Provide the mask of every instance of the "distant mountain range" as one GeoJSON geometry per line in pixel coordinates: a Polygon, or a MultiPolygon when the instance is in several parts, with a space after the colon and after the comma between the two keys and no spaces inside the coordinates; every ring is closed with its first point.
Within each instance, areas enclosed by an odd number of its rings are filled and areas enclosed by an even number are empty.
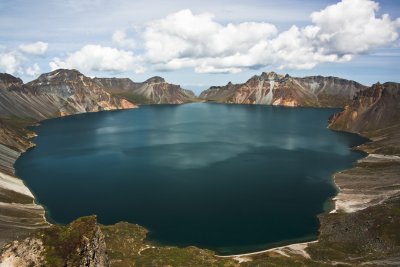
{"type": "Polygon", "coordinates": [[[389,125],[398,120],[397,116],[399,107],[400,92],[398,83],[390,83],[378,84],[368,87],[354,81],[333,77],[313,76],[300,78],[277,74],[273,72],[264,73],[252,77],[244,83],[240,84],[229,83],[224,86],[214,86],[202,92],[198,98],[192,91],[167,82],[161,77],[155,76],[143,82],[134,82],[128,78],[90,78],[75,70],[60,69],[40,75],[37,79],[25,84],[18,78],[5,73],[0,74],[0,117],[16,117],[37,120],[87,112],[132,108],[142,104],[179,104],[200,101],[211,101],[220,103],[243,104],[259,104],[283,106],[324,107],[333,107],[346,108],[343,112],[332,117],[329,125],[335,129],[351,131],[361,131],[389,125]]]}
{"type": "Polygon", "coordinates": [[[196,96],[192,91],[183,89],[178,85],[167,83],[162,77],[156,76],[139,83],[134,82],[128,78],[94,78],[94,81],[112,95],[119,96],[135,103],[142,104],[181,104],[196,101],[196,96]]]}
{"type": "Polygon", "coordinates": [[[398,109],[399,89],[399,83],[390,83],[378,84],[368,87],[354,81],[333,77],[313,76],[300,78],[277,74],[273,72],[263,72],[260,76],[255,75],[243,84],[235,84],[229,83],[224,86],[214,86],[202,92],[198,98],[192,91],[167,82],[161,77],[155,76],[143,82],[134,82],[128,78],[90,78],[75,70],[60,69],[40,75],[37,79],[25,84],[18,78],[5,73],[0,74],[0,117],[7,117],[11,116],[39,120],[73,114],[106,110],[133,108],[142,104],[179,104],[200,101],[212,101],[221,103],[242,104],[259,104],[283,106],[322,107],[335,107],[346,108],[343,112],[331,118],[331,127],[335,129],[357,131],[391,124],[398,119],[393,111],[398,109]]]}
{"type": "Polygon", "coordinates": [[[200,98],[209,101],[214,101],[224,103],[247,104],[262,104],[282,106],[297,106],[320,107],[343,107],[350,103],[356,93],[368,88],[354,81],[333,77],[313,76],[301,78],[292,77],[288,75],[279,75],[273,72],[268,73],[264,72],[259,76],[253,76],[246,82],[242,84],[235,84],[229,83],[224,86],[215,86],[204,91],[200,94],[200,98]]]}

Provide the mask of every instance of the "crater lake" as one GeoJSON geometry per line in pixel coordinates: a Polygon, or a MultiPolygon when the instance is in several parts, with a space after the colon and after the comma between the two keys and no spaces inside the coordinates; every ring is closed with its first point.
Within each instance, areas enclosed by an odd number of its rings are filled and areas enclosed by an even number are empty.
{"type": "Polygon", "coordinates": [[[366,141],[357,135],[332,131],[327,128],[328,118],[338,109],[288,108],[257,105],[231,105],[207,103],[195,103],[182,105],[151,105],[129,110],[85,114],[43,121],[40,126],[31,128],[39,135],[33,140],[37,146],[22,155],[16,163],[17,176],[21,177],[34,194],[38,203],[46,207],[46,216],[50,222],[68,223],[80,216],[96,214],[100,224],[112,224],[122,220],[144,226],[149,230],[148,239],[152,243],[184,247],[191,245],[214,250],[221,255],[250,252],[296,242],[308,241],[317,239],[319,224],[317,215],[332,209],[331,200],[337,193],[332,179],[333,173],[349,168],[365,154],[350,149],[366,141]]]}

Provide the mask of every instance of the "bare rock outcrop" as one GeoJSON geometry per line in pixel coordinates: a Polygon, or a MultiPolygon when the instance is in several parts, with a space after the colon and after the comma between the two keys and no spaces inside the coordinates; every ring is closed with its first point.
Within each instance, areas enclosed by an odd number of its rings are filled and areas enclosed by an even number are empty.
{"type": "Polygon", "coordinates": [[[138,83],[126,78],[95,78],[94,80],[108,92],[114,95],[120,96],[139,104],[179,104],[192,102],[196,101],[197,98],[193,92],[182,88],[178,85],[167,83],[164,78],[157,76],[150,78],[143,82],[138,83]]]}
{"type": "Polygon", "coordinates": [[[400,84],[389,82],[382,84],[378,83],[367,89],[357,93],[351,103],[345,107],[344,111],[336,114],[331,118],[329,127],[332,129],[354,132],[362,132],[380,129],[395,125],[400,123],[400,84]]]}
{"type": "Polygon", "coordinates": [[[67,226],[59,226],[55,225],[39,231],[20,241],[16,240],[5,246],[0,253],[0,267],[40,266],[89,267],[104,267],[109,266],[109,263],[106,246],[105,237],[97,223],[95,215],[77,219],[67,226]]]}
{"type": "Polygon", "coordinates": [[[25,84],[19,79],[7,74],[0,75],[0,116],[15,116],[21,118],[28,118],[38,120],[86,112],[93,112],[107,110],[134,108],[135,105],[124,99],[112,96],[90,78],[75,70],[58,69],[52,72],[43,74],[37,79],[25,84]]]}
{"type": "Polygon", "coordinates": [[[225,86],[215,86],[204,91],[200,94],[200,98],[209,101],[215,101],[224,103],[247,104],[261,104],[281,106],[299,106],[322,107],[342,107],[351,102],[354,95],[358,92],[365,89],[366,87],[356,82],[334,77],[313,76],[302,78],[298,78],[287,75],[280,75],[273,72],[268,73],[264,72],[259,76],[255,75],[246,82],[242,84],[233,84],[230,82],[225,86]]]}

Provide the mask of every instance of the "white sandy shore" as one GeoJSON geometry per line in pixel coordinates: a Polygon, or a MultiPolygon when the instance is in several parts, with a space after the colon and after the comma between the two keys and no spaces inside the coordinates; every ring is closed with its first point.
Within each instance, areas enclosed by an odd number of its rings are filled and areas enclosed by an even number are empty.
{"type": "MultiPolygon", "coordinates": [[[[335,209],[330,212],[331,213],[341,212],[350,213],[358,211],[383,202],[400,192],[398,189],[380,191],[376,190],[371,191],[366,189],[364,193],[356,192],[351,189],[341,188],[335,180],[336,173],[333,179],[339,191],[336,197],[332,198],[335,202],[335,209]]],[[[400,157],[391,155],[375,154],[370,154],[362,159],[358,160],[358,163],[370,163],[393,162],[400,162],[400,157]]],[[[399,184],[391,184],[393,187],[399,184]]]]}
{"type": "MultiPolygon", "coordinates": [[[[350,213],[367,208],[372,205],[381,203],[393,195],[398,193],[400,190],[385,190],[382,194],[376,193],[372,194],[362,193],[357,193],[351,190],[342,189],[335,181],[334,176],[333,178],[335,183],[339,190],[338,195],[332,199],[335,201],[335,209],[330,212],[331,213],[341,212],[350,213]]],[[[242,254],[222,256],[216,256],[222,258],[231,258],[240,262],[252,261],[251,256],[270,252],[274,252],[290,258],[290,254],[296,254],[310,259],[310,255],[305,250],[309,244],[319,242],[317,241],[297,243],[256,252],[242,254]]],[[[369,154],[364,158],[359,160],[358,162],[375,162],[400,161],[400,157],[396,156],[379,154],[369,154]]],[[[341,173],[339,172],[334,175],[341,173]]]]}
{"type": "Polygon", "coordinates": [[[301,243],[297,243],[285,246],[278,247],[260,251],[248,253],[232,255],[221,256],[217,255],[217,257],[224,258],[231,258],[237,260],[238,262],[242,262],[251,261],[251,256],[262,254],[270,252],[274,252],[287,257],[290,257],[290,254],[296,254],[302,256],[306,258],[310,258],[310,256],[305,250],[309,244],[315,243],[319,242],[317,240],[315,241],[305,242],[301,243]]]}

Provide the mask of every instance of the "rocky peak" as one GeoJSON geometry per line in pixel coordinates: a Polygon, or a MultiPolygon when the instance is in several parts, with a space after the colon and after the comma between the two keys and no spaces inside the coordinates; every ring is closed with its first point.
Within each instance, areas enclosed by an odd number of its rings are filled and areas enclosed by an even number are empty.
{"type": "Polygon", "coordinates": [[[400,83],[391,82],[387,82],[383,84],[384,87],[390,90],[394,90],[398,92],[399,94],[400,90],[400,83]]]}
{"type": "Polygon", "coordinates": [[[59,69],[54,71],[40,75],[37,79],[28,83],[27,85],[35,87],[43,85],[65,85],[73,83],[77,84],[81,84],[83,86],[87,86],[92,83],[92,79],[84,75],[77,70],[73,69],[59,69]]]}
{"type": "Polygon", "coordinates": [[[73,69],[58,69],[51,72],[40,75],[38,79],[37,80],[41,82],[44,81],[66,81],[75,80],[82,76],[85,77],[84,75],[77,70],[73,69]]]}
{"type": "Polygon", "coordinates": [[[63,98],[67,98],[73,95],[77,92],[81,92],[83,95],[86,91],[88,93],[90,90],[97,89],[98,86],[95,86],[92,79],[83,75],[83,74],[76,70],[63,69],[59,69],[54,71],[40,75],[37,79],[26,84],[32,90],[39,93],[49,93],[57,95],[63,98]]]}
{"type": "Polygon", "coordinates": [[[165,81],[165,79],[159,76],[155,76],[153,77],[152,77],[146,80],[144,83],[149,83],[147,84],[156,83],[164,83],[165,81]]]}
{"type": "Polygon", "coordinates": [[[6,73],[0,73],[0,89],[8,89],[19,88],[23,85],[23,81],[19,78],[18,78],[6,73]]]}
{"type": "Polygon", "coordinates": [[[261,74],[261,78],[264,80],[274,81],[278,81],[279,79],[283,78],[283,75],[279,75],[276,73],[272,71],[270,72],[264,72],[261,74]]]}

